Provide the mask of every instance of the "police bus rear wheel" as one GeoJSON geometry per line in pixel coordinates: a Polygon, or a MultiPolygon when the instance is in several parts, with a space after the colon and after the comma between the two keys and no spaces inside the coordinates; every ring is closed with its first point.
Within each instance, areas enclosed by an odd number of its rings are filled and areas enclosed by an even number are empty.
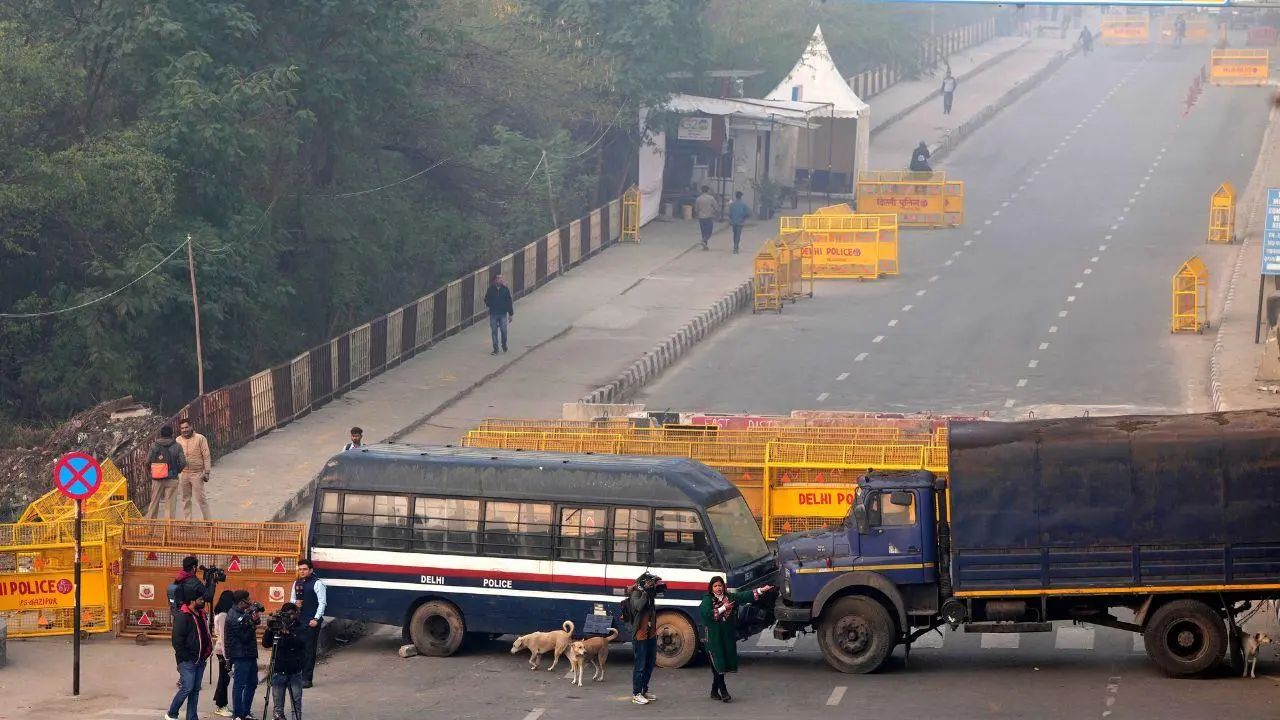
{"type": "Polygon", "coordinates": [[[666,669],[677,669],[689,664],[697,653],[698,645],[695,630],[688,618],[681,613],[672,611],[658,613],[656,625],[657,650],[656,665],[666,669]]]}
{"type": "Polygon", "coordinates": [[[450,656],[458,650],[466,636],[465,625],[461,614],[455,606],[445,601],[429,601],[417,608],[413,614],[409,624],[409,639],[422,655],[440,657],[450,656]]]}

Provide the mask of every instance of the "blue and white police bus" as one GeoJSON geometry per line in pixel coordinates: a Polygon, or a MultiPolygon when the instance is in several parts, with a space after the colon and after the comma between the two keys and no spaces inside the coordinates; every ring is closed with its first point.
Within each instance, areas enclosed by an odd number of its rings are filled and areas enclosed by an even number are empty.
{"type": "MultiPolygon", "coordinates": [[[[695,461],[675,458],[614,456],[383,444],[343,452],[328,461],[319,479],[314,502],[310,542],[313,564],[328,586],[328,616],[400,626],[406,638],[425,655],[450,656],[467,640],[556,629],[567,619],[582,629],[586,615],[615,614],[630,585],[644,572],[656,573],[668,587],[658,599],[658,664],[668,668],[685,666],[698,651],[700,601],[712,576],[724,575],[730,588],[750,589],[773,581],[777,564],[739,490],[719,473],[695,461]]],[[[772,624],[771,608],[762,608],[740,632],[744,638],[772,624]]]]}

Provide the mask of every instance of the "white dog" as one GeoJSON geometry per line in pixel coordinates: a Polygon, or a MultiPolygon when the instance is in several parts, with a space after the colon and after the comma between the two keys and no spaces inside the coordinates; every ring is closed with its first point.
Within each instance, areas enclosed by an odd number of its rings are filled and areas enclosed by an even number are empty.
{"type": "Polygon", "coordinates": [[[1272,643],[1272,639],[1265,633],[1242,633],[1240,639],[1245,661],[1245,667],[1241,677],[1256,678],[1256,664],[1261,646],[1272,643]]]}

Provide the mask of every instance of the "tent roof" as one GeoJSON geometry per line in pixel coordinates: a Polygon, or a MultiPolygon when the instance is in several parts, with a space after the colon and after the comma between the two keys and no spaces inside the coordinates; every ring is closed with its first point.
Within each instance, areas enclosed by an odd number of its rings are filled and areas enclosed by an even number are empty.
{"type": "Polygon", "coordinates": [[[809,104],[819,104],[827,108],[826,112],[814,112],[818,115],[830,113],[839,118],[862,118],[869,113],[870,107],[858,97],[836,67],[824,39],[820,26],[817,26],[805,52],[787,76],[766,98],[775,101],[799,101],[809,104]]]}
{"type": "Polygon", "coordinates": [[[809,127],[809,114],[825,107],[807,103],[754,99],[728,98],[713,98],[682,94],[675,94],[663,105],[663,109],[675,112],[698,112],[714,116],[733,116],[748,120],[771,121],[781,124],[809,127]]]}

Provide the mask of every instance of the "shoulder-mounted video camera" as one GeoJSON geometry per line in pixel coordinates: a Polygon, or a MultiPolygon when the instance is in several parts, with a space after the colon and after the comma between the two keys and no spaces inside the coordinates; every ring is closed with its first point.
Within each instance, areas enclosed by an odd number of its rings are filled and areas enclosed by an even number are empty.
{"type": "Polygon", "coordinates": [[[213,567],[201,567],[202,575],[204,584],[210,585],[227,581],[226,572],[215,566],[213,567]]]}

